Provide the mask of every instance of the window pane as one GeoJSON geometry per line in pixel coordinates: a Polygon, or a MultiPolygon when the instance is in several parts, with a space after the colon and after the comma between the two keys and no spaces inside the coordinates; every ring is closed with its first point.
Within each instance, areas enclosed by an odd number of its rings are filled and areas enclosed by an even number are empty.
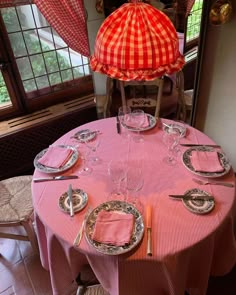
{"type": "Polygon", "coordinates": [[[70,63],[70,59],[68,51],[68,49],[64,50],[57,50],[57,53],[59,65],[61,70],[67,69],[71,67],[70,63]]]}
{"type": "Polygon", "coordinates": [[[12,105],[9,95],[5,82],[2,75],[1,70],[0,73],[0,109],[7,106],[11,106],[12,105]]]}
{"type": "Polygon", "coordinates": [[[36,81],[36,82],[38,89],[42,89],[43,88],[51,86],[49,85],[49,81],[47,76],[42,76],[40,77],[35,79],[36,81]]]}
{"type": "Polygon", "coordinates": [[[57,62],[56,53],[55,51],[51,51],[51,52],[44,53],[45,62],[47,70],[48,73],[52,73],[56,71],[59,71],[59,67],[57,62]]]}
{"type": "Polygon", "coordinates": [[[33,79],[29,80],[23,82],[24,88],[26,92],[30,92],[36,90],[37,90],[37,85],[36,87],[35,80],[33,79]]]}
{"type": "Polygon", "coordinates": [[[26,30],[27,29],[34,29],[36,27],[33,16],[32,11],[30,6],[26,5],[27,6],[20,6],[16,7],[17,14],[20,21],[20,22],[22,29],[26,30]]]}
{"type": "Polygon", "coordinates": [[[24,80],[29,79],[33,77],[33,73],[31,68],[31,64],[28,57],[23,57],[25,58],[20,58],[16,60],[17,64],[22,80],[24,80]]]}
{"type": "Polygon", "coordinates": [[[201,18],[202,14],[202,10],[203,0],[196,0],[192,8],[190,15],[188,16],[187,25],[187,29],[186,42],[188,42],[198,37],[200,32],[201,18]]]}
{"type": "Polygon", "coordinates": [[[62,81],[61,77],[59,73],[53,73],[55,74],[50,74],[49,76],[49,80],[51,85],[54,85],[62,83],[62,81]]]}
{"type": "Polygon", "coordinates": [[[11,33],[9,36],[9,37],[11,44],[13,52],[15,57],[18,57],[27,55],[27,52],[23,37],[22,33],[20,32],[18,33],[11,33]]]}
{"type": "Polygon", "coordinates": [[[41,49],[39,40],[37,35],[34,30],[30,30],[23,33],[25,41],[26,46],[29,54],[33,54],[41,52],[41,49]]]}
{"type": "Polygon", "coordinates": [[[43,56],[42,54],[36,54],[38,55],[31,56],[30,59],[34,75],[37,77],[38,76],[45,75],[46,73],[46,69],[44,61],[43,56]]]}
{"type": "Polygon", "coordinates": [[[20,27],[18,19],[16,13],[15,8],[2,8],[1,11],[5,26],[8,33],[9,33],[21,30],[20,29],[20,27]]]}
{"type": "Polygon", "coordinates": [[[62,78],[63,82],[69,81],[74,79],[73,78],[72,70],[70,69],[66,70],[61,72],[62,76],[62,78]]]}

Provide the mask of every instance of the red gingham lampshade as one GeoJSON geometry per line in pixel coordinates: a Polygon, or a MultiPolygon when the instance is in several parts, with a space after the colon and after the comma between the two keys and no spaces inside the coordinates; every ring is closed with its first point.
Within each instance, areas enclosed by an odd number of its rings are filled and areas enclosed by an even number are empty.
{"type": "Polygon", "coordinates": [[[145,80],[152,80],[165,74],[171,74],[180,70],[184,64],[184,59],[179,50],[179,43],[177,33],[170,19],[163,13],[149,4],[143,3],[136,0],[131,3],[124,4],[105,19],[98,32],[96,37],[94,53],[90,59],[90,65],[93,71],[99,72],[107,75],[112,78],[125,81],[136,80],[140,81],[145,80]]]}

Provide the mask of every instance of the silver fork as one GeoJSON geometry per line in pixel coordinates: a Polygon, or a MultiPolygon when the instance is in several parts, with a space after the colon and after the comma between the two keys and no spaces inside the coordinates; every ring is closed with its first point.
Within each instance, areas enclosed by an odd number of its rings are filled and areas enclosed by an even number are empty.
{"type": "Polygon", "coordinates": [[[193,178],[192,180],[197,183],[201,185],[209,185],[207,184],[219,185],[229,187],[234,187],[234,185],[230,183],[224,182],[220,182],[216,181],[218,182],[212,181],[205,181],[198,179],[193,178]]]}
{"type": "Polygon", "coordinates": [[[77,236],[76,236],[74,241],[73,244],[75,247],[78,247],[82,239],[83,234],[84,230],[84,227],[88,217],[92,210],[91,206],[90,208],[89,206],[84,217],[83,221],[79,230],[77,236]]]}

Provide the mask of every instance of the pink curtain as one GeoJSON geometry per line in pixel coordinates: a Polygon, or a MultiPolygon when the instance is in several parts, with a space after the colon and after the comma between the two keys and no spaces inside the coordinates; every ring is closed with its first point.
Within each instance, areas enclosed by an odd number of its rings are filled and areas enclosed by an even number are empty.
{"type": "Polygon", "coordinates": [[[57,32],[68,45],[72,49],[87,57],[90,55],[88,38],[85,13],[83,4],[83,0],[34,0],[34,2],[43,15],[49,23],[57,32]]]}

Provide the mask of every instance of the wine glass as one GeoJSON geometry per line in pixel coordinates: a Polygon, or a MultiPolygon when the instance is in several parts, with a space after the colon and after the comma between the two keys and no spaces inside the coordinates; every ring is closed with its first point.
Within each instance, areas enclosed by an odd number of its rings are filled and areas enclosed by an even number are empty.
{"type": "Polygon", "coordinates": [[[133,204],[140,212],[141,214],[143,211],[143,206],[139,199],[137,197],[137,192],[141,190],[144,184],[143,174],[142,169],[138,162],[139,161],[135,162],[129,162],[129,166],[127,169],[126,181],[127,197],[127,201],[133,204]]]}
{"type": "Polygon", "coordinates": [[[81,158],[83,161],[82,169],[78,172],[82,175],[87,175],[91,174],[93,170],[92,167],[91,168],[88,164],[88,159],[90,152],[90,150],[86,147],[85,146],[85,150],[82,155],[81,158]]]}
{"type": "Polygon", "coordinates": [[[176,165],[177,161],[177,156],[179,152],[178,146],[180,137],[180,133],[179,130],[178,130],[171,125],[170,125],[168,129],[164,132],[163,137],[163,142],[167,147],[168,155],[163,159],[165,163],[172,166],[176,165]]]}
{"type": "Polygon", "coordinates": [[[85,140],[85,143],[88,148],[93,154],[94,155],[90,157],[91,161],[92,161],[93,165],[97,165],[97,164],[101,163],[101,159],[97,156],[97,148],[99,147],[100,143],[100,139],[96,137],[92,139],[85,140]]]}
{"type": "Polygon", "coordinates": [[[131,114],[131,118],[130,116],[131,121],[131,125],[137,129],[138,130],[137,134],[133,136],[133,140],[136,142],[140,142],[144,140],[143,136],[140,133],[141,128],[144,123],[145,119],[145,113],[144,111],[140,109],[135,109],[131,114]]]}
{"type": "Polygon", "coordinates": [[[128,138],[129,137],[129,133],[127,128],[123,127],[126,125],[129,115],[131,112],[131,108],[128,106],[121,106],[120,108],[119,106],[118,114],[119,120],[123,129],[122,135],[124,138],[128,138]]]}
{"type": "Polygon", "coordinates": [[[108,173],[112,181],[115,185],[115,187],[112,191],[109,197],[109,199],[115,200],[113,199],[120,200],[124,201],[124,193],[121,189],[121,181],[125,179],[126,175],[125,166],[125,162],[122,160],[111,160],[108,165],[108,173]]]}

